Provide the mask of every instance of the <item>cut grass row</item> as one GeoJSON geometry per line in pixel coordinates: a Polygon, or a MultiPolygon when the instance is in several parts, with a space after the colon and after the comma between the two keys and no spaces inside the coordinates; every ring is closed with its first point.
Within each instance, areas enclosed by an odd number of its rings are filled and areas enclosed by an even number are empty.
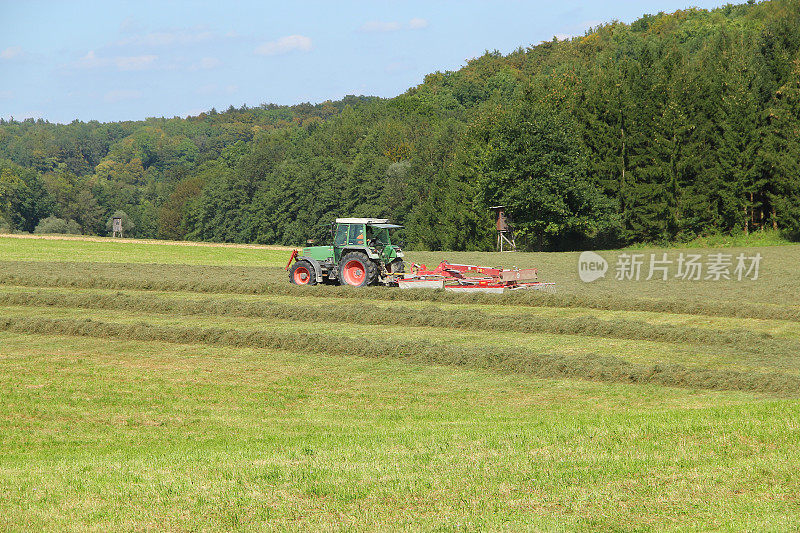
{"type": "MultiPolygon", "coordinates": [[[[494,317],[516,317],[520,322],[532,318],[579,318],[589,316],[608,321],[619,320],[638,321],[656,325],[668,325],[715,330],[742,330],[770,335],[776,337],[800,340],[800,323],[786,320],[728,317],[671,313],[660,313],[649,311],[609,310],[575,307],[543,307],[480,303],[427,302],[420,300],[397,301],[372,299],[366,305],[378,307],[385,313],[407,308],[444,314],[454,311],[474,311],[494,317]]],[[[220,302],[230,300],[252,304],[268,305],[273,303],[302,308],[310,307],[327,310],[332,315],[339,306],[353,306],[353,298],[328,297],[324,298],[309,296],[302,293],[289,295],[270,295],[223,293],[196,293],[184,291],[153,291],[130,289],[87,289],[81,288],[17,286],[0,284],[0,293],[13,295],[32,292],[57,295],[98,295],[106,297],[118,295],[127,296],[154,296],[170,301],[182,303],[207,299],[220,302]]]]}
{"type": "Polygon", "coordinates": [[[86,319],[128,324],[149,324],[164,327],[220,327],[244,331],[262,331],[293,335],[318,335],[333,336],[357,342],[362,338],[378,338],[387,342],[421,341],[435,345],[448,344],[472,348],[479,347],[494,350],[533,349],[539,352],[563,354],[573,356],[617,356],[640,364],[655,364],[666,360],[692,367],[701,366],[712,366],[741,371],[774,371],[800,373],[798,361],[772,357],[764,354],[746,354],[736,353],[718,346],[699,346],[674,344],[661,342],[562,335],[543,333],[527,334],[497,331],[474,331],[459,329],[386,325],[378,327],[360,323],[319,322],[216,316],[175,316],[162,314],[48,307],[19,307],[9,306],[3,308],[4,316],[57,319],[86,319]]]}
{"type": "Polygon", "coordinates": [[[639,364],[614,356],[548,354],[525,348],[505,349],[494,347],[472,347],[423,341],[388,341],[365,337],[349,338],[345,336],[288,333],[258,329],[253,330],[213,327],[158,326],[144,322],[132,323],[117,323],[88,319],[51,319],[34,316],[0,318],[0,330],[18,333],[46,335],[66,335],[146,341],[158,341],[272,349],[348,357],[395,358],[416,363],[463,366],[472,368],[522,374],[540,378],[586,379],[605,382],[650,383],[676,387],[717,390],[734,390],[795,396],[800,389],[800,376],[777,372],[745,372],[715,368],[689,367],[675,363],[639,364]]]}
{"type": "Polygon", "coordinates": [[[311,288],[290,286],[283,269],[269,268],[176,266],[168,265],[118,264],[25,262],[1,262],[0,284],[36,287],[57,287],[167,291],[186,291],[208,293],[254,294],[316,297],[321,298],[346,298],[360,300],[409,301],[562,308],[577,308],[683,314],[800,322],[800,308],[790,301],[783,305],[775,304],[702,300],[688,297],[684,300],[663,300],[625,297],[612,295],[596,296],[577,293],[571,294],[549,294],[536,291],[520,291],[499,295],[466,295],[427,290],[402,290],[384,287],[373,287],[366,290],[354,290],[349,287],[321,286],[311,288]]]}
{"type": "Polygon", "coordinates": [[[264,301],[254,301],[207,299],[178,300],[149,295],[35,292],[0,293],[0,305],[99,309],[189,316],[194,315],[279,319],[318,323],[330,322],[371,324],[379,326],[402,325],[410,327],[431,327],[496,332],[541,333],[719,346],[750,354],[769,354],[775,358],[790,358],[800,353],[800,342],[793,339],[776,338],[768,334],[736,329],[714,330],[630,320],[602,320],[589,316],[573,318],[527,316],[523,319],[516,316],[500,316],[473,310],[451,310],[443,312],[436,308],[418,309],[396,306],[387,309],[369,304],[338,305],[331,308],[264,301]]]}

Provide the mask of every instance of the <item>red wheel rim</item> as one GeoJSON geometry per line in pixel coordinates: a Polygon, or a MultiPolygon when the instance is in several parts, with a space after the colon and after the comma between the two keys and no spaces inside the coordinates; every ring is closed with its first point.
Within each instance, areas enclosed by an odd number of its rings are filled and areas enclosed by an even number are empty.
{"type": "Polygon", "coordinates": [[[346,283],[355,286],[361,285],[365,279],[366,275],[364,266],[359,260],[351,260],[346,263],[344,269],[344,278],[346,283]]]}
{"type": "Polygon", "coordinates": [[[311,277],[309,269],[301,266],[295,269],[293,276],[294,282],[299,285],[309,284],[311,280],[311,277]]]}

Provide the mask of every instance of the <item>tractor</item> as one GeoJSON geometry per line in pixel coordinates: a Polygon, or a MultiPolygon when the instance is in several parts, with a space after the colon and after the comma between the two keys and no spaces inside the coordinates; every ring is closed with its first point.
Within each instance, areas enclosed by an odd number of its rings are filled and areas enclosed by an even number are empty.
{"type": "Polygon", "coordinates": [[[338,218],[331,226],[333,242],[332,246],[307,246],[302,249],[302,256],[298,250],[294,250],[286,267],[289,273],[290,281],[297,285],[315,285],[319,283],[338,284],[360,287],[382,283],[389,284],[394,282],[394,275],[404,272],[403,252],[400,247],[392,244],[388,231],[402,226],[389,223],[387,219],[365,218],[338,218]]]}

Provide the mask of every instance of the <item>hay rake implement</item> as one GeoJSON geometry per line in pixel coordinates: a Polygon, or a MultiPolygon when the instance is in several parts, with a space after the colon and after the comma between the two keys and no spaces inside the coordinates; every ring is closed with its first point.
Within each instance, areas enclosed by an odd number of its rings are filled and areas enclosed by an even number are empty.
{"type": "Polygon", "coordinates": [[[541,290],[547,292],[555,292],[555,283],[543,283],[538,280],[538,269],[520,269],[516,268],[506,269],[499,267],[488,267],[473,265],[452,264],[444,260],[434,270],[429,270],[426,265],[412,264],[410,273],[405,273],[397,276],[395,280],[398,286],[403,289],[425,288],[442,289],[452,292],[465,293],[501,293],[519,290],[541,290]]]}

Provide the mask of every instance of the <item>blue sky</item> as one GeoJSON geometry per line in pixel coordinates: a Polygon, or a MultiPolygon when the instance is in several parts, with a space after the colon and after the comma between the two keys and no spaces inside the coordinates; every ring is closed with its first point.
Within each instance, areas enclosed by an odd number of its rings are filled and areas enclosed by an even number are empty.
{"type": "Polygon", "coordinates": [[[130,2],[0,0],[0,117],[9,118],[43,117],[53,122],[69,122],[75,119],[108,121],[142,119],[151,116],[180,116],[245,104],[319,102],[352,94],[392,97],[421,82],[428,72],[458,69],[468,59],[496,49],[504,53],[558,36],[581,35],[590,26],[614,20],[629,22],[644,14],[690,7],[713,8],[727,2],[702,0],[610,0],[603,2],[497,0],[391,0],[319,2],[224,1],[204,2],[138,0],[130,2]]]}

